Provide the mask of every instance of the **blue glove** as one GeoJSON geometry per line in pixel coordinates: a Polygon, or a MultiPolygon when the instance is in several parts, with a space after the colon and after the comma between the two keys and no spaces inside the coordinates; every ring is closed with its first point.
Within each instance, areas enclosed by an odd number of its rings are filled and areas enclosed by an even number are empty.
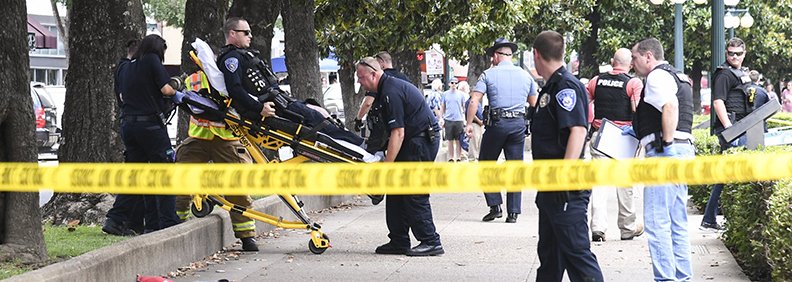
{"type": "Polygon", "coordinates": [[[663,155],[670,156],[679,156],[680,154],[680,153],[673,145],[665,146],[663,148],[663,155]]]}
{"type": "Polygon", "coordinates": [[[172,101],[177,104],[181,104],[183,99],[186,95],[186,94],[180,91],[176,91],[175,93],[171,98],[172,101]]]}
{"type": "Polygon", "coordinates": [[[621,128],[622,130],[622,135],[627,135],[636,136],[636,134],[633,127],[630,125],[628,125],[621,128]]]}

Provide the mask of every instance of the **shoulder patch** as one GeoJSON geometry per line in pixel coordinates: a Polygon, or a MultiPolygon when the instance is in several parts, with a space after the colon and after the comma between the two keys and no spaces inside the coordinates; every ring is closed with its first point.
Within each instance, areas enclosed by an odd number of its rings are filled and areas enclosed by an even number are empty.
{"type": "Polygon", "coordinates": [[[224,62],[226,68],[232,73],[236,71],[239,65],[238,63],[238,59],[234,57],[228,57],[224,62]]]}
{"type": "Polygon", "coordinates": [[[572,111],[576,103],[576,95],[577,97],[575,90],[568,88],[560,91],[556,94],[556,98],[559,105],[564,109],[568,111],[572,111]]]}

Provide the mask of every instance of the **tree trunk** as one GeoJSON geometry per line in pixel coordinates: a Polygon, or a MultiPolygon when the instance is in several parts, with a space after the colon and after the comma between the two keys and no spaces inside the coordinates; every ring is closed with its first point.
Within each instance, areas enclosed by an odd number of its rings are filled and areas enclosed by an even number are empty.
{"type": "MultiPolygon", "coordinates": [[[[35,120],[27,71],[21,71],[29,68],[29,57],[27,48],[26,2],[21,0],[11,0],[4,3],[4,16],[0,18],[0,25],[6,30],[0,33],[0,50],[4,51],[0,59],[0,78],[0,89],[5,90],[0,92],[0,162],[37,162],[37,146],[35,142],[34,128],[35,120]]],[[[0,261],[18,260],[24,263],[34,263],[48,259],[43,237],[41,215],[38,205],[39,193],[19,193],[1,192],[0,197],[0,261]]]]}
{"type": "Polygon", "coordinates": [[[270,0],[266,1],[256,0],[235,0],[228,12],[228,17],[241,17],[249,22],[253,36],[251,43],[252,48],[260,51],[261,57],[268,65],[271,65],[271,51],[272,39],[274,35],[274,29],[275,23],[282,9],[282,1],[278,0],[270,0]]]}
{"type": "Polygon", "coordinates": [[[416,59],[416,50],[403,50],[392,53],[393,57],[393,65],[404,73],[410,80],[418,89],[423,89],[423,85],[421,82],[421,69],[420,71],[421,62],[416,59]]]}
{"type": "Polygon", "coordinates": [[[588,37],[585,40],[580,51],[581,59],[579,67],[579,77],[592,77],[599,73],[599,63],[594,55],[599,51],[598,33],[601,21],[601,17],[599,11],[599,6],[595,5],[592,11],[588,14],[586,18],[591,24],[590,32],[588,37]]]}
{"type": "Polygon", "coordinates": [[[316,99],[319,103],[323,103],[320,74],[318,44],[315,36],[314,19],[314,15],[315,5],[313,0],[297,0],[293,1],[286,1],[282,8],[286,45],[285,43],[286,63],[288,69],[289,79],[292,94],[298,99],[303,100],[310,98],[316,99]]]}
{"type": "Polygon", "coordinates": [[[467,80],[471,90],[473,90],[481,74],[489,67],[490,63],[488,56],[475,53],[469,51],[469,60],[468,67],[467,80]]]}
{"type": "MultiPolygon", "coordinates": [[[[223,33],[222,28],[226,18],[228,4],[228,0],[187,0],[185,5],[182,49],[181,60],[181,71],[186,74],[191,74],[197,71],[198,67],[192,60],[188,52],[193,49],[191,45],[197,37],[208,43],[213,50],[219,51],[220,47],[225,46],[225,37],[223,33]]],[[[176,143],[179,144],[188,137],[189,114],[178,109],[178,123],[176,143]]]]}
{"type": "MultiPolygon", "coordinates": [[[[123,146],[120,139],[116,112],[118,108],[113,89],[114,71],[119,58],[126,56],[124,45],[127,40],[134,38],[142,38],[145,27],[141,0],[121,0],[101,1],[73,0],[69,17],[70,29],[69,45],[71,49],[69,60],[70,71],[66,81],[66,99],[64,104],[62,145],[59,150],[59,159],[60,163],[75,162],[121,162],[123,146]]],[[[112,203],[112,197],[101,194],[77,194],[69,195],[57,193],[44,207],[45,218],[53,219],[53,224],[61,224],[77,218],[83,224],[99,223],[112,203]]]]}
{"type": "Polygon", "coordinates": [[[702,67],[702,61],[694,61],[692,67],[690,78],[692,79],[693,85],[692,83],[693,97],[693,105],[694,113],[701,113],[701,89],[702,67]]]}
{"type": "Polygon", "coordinates": [[[340,85],[344,107],[345,121],[345,126],[350,129],[354,128],[354,121],[360,108],[361,103],[366,92],[361,88],[360,93],[356,93],[355,88],[355,65],[351,62],[346,62],[341,64],[338,73],[338,77],[340,85]]]}

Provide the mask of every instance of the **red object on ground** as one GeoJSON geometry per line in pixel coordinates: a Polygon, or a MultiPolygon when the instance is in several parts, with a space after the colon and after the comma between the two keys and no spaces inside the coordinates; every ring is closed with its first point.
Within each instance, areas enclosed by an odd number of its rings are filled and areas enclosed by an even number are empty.
{"type": "Polygon", "coordinates": [[[137,277],[136,281],[139,282],[173,282],[173,281],[164,277],[158,276],[149,276],[137,275],[137,277]]]}

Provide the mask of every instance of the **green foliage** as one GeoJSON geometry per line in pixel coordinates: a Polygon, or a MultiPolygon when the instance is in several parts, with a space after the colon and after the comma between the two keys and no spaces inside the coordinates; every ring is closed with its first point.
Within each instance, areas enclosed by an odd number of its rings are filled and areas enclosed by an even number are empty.
{"type": "Polygon", "coordinates": [[[768,264],[773,268],[772,275],[774,281],[792,281],[792,180],[787,179],[783,181],[779,181],[774,188],[776,189],[770,198],[767,214],[768,220],[766,229],[763,235],[768,239],[769,243],[766,247],[768,264]]]}
{"type": "Polygon", "coordinates": [[[0,265],[0,280],[1,280],[30,271],[32,268],[28,266],[17,263],[11,262],[2,262],[0,265]]]}
{"type": "Polygon", "coordinates": [[[768,128],[772,128],[785,127],[792,125],[792,113],[784,112],[778,112],[770,118],[768,121],[768,128]]]}
{"type": "MultiPolygon", "coordinates": [[[[696,149],[696,155],[700,156],[715,155],[720,153],[720,146],[717,137],[709,134],[709,129],[698,129],[693,130],[694,140],[695,138],[694,145],[696,149]]],[[[711,190],[709,185],[689,185],[688,193],[690,197],[690,200],[694,207],[700,210],[704,209],[709,198],[711,190]]],[[[709,116],[697,115],[694,118],[694,124],[704,121],[709,118],[709,116]]]]}
{"type": "Polygon", "coordinates": [[[180,28],[184,26],[184,15],[186,0],[143,0],[144,6],[144,11],[146,16],[157,20],[166,22],[170,26],[180,28]]]}
{"type": "MultiPolygon", "coordinates": [[[[792,275],[792,248],[788,242],[792,242],[792,195],[792,180],[787,179],[779,181],[768,181],[726,184],[721,197],[721,207],[726,220],[726,230],[723,235],[723,241],[731,251],[746,273],[754,280],[770,280],[769,276],[772,272],[772,280],[779,281],[788,281],[792,275]]],[[[784,146],[763,148],[763,153],[792,153],[792,147],[784,146]]],[[[732,148],[725,154],[738,154],[751,153],[737,148],[732,148]]]]}

